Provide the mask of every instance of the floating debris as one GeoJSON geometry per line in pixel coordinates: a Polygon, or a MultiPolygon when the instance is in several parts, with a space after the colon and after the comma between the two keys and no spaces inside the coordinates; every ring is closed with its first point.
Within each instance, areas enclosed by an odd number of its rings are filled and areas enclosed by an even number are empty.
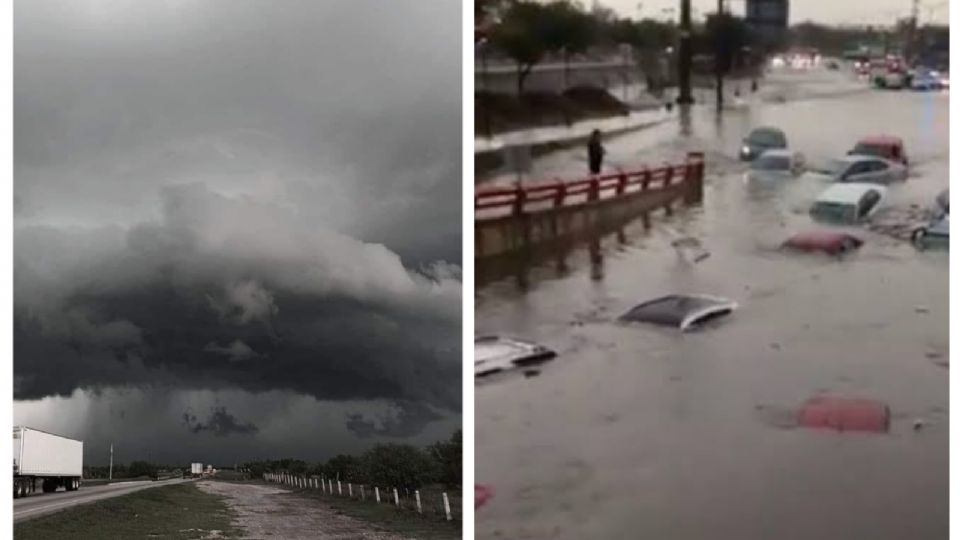
{"type": "Polygon", "coordinates": [[[836,397],[818,396],[807,401],[800,410],[798,417],[798,424],[803,427],[812,428],[831,429],[839,431],[861,431],[883,433],[889,431],[891,411],[888,406],[878,401],[862,399],[853,399],[836,397]]]}
{"type": "Polygon", "coordinates": [[[552,350],[537,344],[515,339],[498,336],[485,336],[475,338],[475,377],[483,377],[548,361],[555,357],[556,353],[552,350]]]}

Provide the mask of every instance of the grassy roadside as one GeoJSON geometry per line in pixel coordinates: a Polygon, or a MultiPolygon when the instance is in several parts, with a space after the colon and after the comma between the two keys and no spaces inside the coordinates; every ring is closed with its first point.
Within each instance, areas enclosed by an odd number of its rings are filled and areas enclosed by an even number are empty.
{"type": "Polygon", "coordinates": [[[462,521],[459,517],[459,508],[461,503],[459,495],[449,503],[454,510],[454,519],[448,523],[439,510],[430,512],[425,505],[423,516],[409,509],[400,510],[386,502],[387,498],[384,494],[384,502],[379,505],[372,501],[373,494],[368,492],[366,501],[361,501],[357,495],[352,499],[346,496],[329,495],[313,489],[293,489],[275,484],[268,485],[289,490],[307,498],[313,499],[337,513],[371,524],[381,530],[423,540],[450,540],[462,538],[462,521]]]}
{"type": "Polygon", "coordinates": [[[62,540],[179,539],[226,538],[237,537],[241,532],[232,526],[232,514],[220,497],[202,492],[192,482],[148,489],[130,494],[72,508],[52,515],[36,518],[14,525],[14,537],[18,540],[62,540]]]}

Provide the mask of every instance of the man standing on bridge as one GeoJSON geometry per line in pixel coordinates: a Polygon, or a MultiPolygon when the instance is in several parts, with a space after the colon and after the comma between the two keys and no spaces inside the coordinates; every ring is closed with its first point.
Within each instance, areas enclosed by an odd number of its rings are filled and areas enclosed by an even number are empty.
{"type": "Polygon", "coordinates": [[[596,175],[601,172],[603,158],[605,154],[605,150],[602,144],[600,130],[596,129],[591,134],[588,144],[588,153],[589,169],[591,174],[596,175]]]}

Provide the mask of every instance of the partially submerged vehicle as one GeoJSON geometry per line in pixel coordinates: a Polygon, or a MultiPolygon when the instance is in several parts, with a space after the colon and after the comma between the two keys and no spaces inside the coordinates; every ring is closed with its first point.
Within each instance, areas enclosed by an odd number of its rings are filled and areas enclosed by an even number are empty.
{"type": "Polygon", "coordinates": [[[908,173],[906,167],[900,163],[874,156],[853,154],[833,161],[827,173],[833,181],[838,182],[870,183],[887,184],[906,180],[908,173]]]}
{"type": "Polygon", "coordinates": [[[642,322],[678,328],[683,331],[712,319],[732,313],[738,307],[737,303],[729,299],[707,295],[694,295],[672,294],[639,304],[619,318],[624,322],[642,322]]]}
{"type": "Polygon", "coordinates": [[[749,180],[779,179],[796,177],[803,171],[804,161],[802,154],[785,149],[773,149],[764,151],[750,163],[750,169],[745,177],[749,180]]]}
{"type": "Polygon", "coordinates": [[[499,373],[542,363],[556,357],[556,352],[544,346],[521,340],[499,336],[484,336],[475,338],[475,377],[484,377],[499,373]]]}
{"type": "Polygon", "coordinates": [[[939,213],[949,214],[949,191],[950,190],[946,189],[937,195],[935,201],[937,205],[939,213]]]}
{"type": "Polygon", "coordinates": [[[782,130],[772,127],[761,127],[753,130],[743,139],[739,155],[741,160],[746,161],[750,161],[756,158],[765,151],[773,149],[782,149],[787,148],[787,139],[785,134],[782,130]]]}
{"type": "Polygon", "coordinates": [[[878,401],[862,399],[855,399],[827,396],[818,396],[807,400],[798,412],[797,420],[798,426],[817,429],[829,429],[842,432],[847,431],[855,431],[881,433],[889,431],[891,415],[889,407],[878,401]]]}
{"type": "Polygon", "coordinates": [[[888,135],[876,135],[863,138],[856,143],[853,149],[848,152],[848,155],[873,156],[885,159],[893,162],[900,163],[906,167],[909,163],[906,153],[904,142],[901,138],[888,135]]]}
{"type": "Polygon", "coordinates": [[[875,184],[851,183],[838,183],[830,186],[819,195],[810,209],[810,214],[812,218],[818,221],[840,224],[854,224],[862,222],[871,216],[880,206],[886,195],[886,188],[875,184]]]}
{"type": "Polygon", "coordinates": [[[821,230],[813,230],[794,234],[780,246],[784,249],[807,252],[820,252],[832,255],[842,255],[858,249],[863,244],[863,240],[851,234],[837,231],[821,230]]]}
{"type": "Polygon", "coordinates": [[[940,248],[949,248],[949,214],[945,213],[931,220],[927,225],[918,228],[913,231],[911,235],[911,241],[913,245],[919,249],[940,248]]]}

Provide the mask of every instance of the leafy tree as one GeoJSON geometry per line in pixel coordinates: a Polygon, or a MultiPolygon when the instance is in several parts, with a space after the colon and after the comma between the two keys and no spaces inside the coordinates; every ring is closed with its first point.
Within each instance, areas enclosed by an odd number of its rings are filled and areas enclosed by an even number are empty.
{"type": "Polygon", "coordinates": [[[436,465],[425,452],[411,445],[390,443],[391,444],[378,444],[364,454],[363,459],[370,481],[379,486],[409,489],[418,489],[423,485],[432,482],[436,476],[436,465]]]}
{"type": "Polygon", "coordinates": [[[505,11],[499,24],[493,28],[490,38],[491,43],[506,54],[516,63],[517,75],[517,92],[522,94],[525,81],[534,66],[541,61],[548,49],[543,30],[545,14],[547,10],[545,6],[536,2],[518,0],[510,5],[505,11]]]}
{"type": "Polygon", "coordinates": [[[542,38],[547,50],[561,53],[564,64],[564,88],[568,87],[569,60],[571,55],[585,52],[595,39],[595,31],[598,27],[591,15],[584,12],[578,6],[567,0],[560,0],[546,5],[541,23],[542,38]]]}
{"type": "Polygon", "coordinates": [[[458,430],[451,437],[448,441],[440,441],[430,445],[426,450],[436,463],[438,474],[437,480],[449,487],[456,487],[462,485],[462,471],[463,467],[462,450],[462,431],[458,430]]]}
{"type": "Polygon", "coordinates": [[[329,459],[324,467],[324,474],[345,482],[362,483],[367,481],[367,477],[365,465],[361,459],[355,456],[341,454],[329,459]]]}
{"type": "Polygon", "coordinates": [[[135,461],[129,464],[127,472],[127,476],[133,478],[144,476],[155,476],[158,469],[159,468],[155,465],[145,461],[135,461]]]}
{"type": "Polygon", "coordinates": [[[751,35],[749,28],[743,19],[725,13],[723,14],[712,14],[707,17],[705,28],[707,44],[711,47],[716,63],[715,67],[722,74],[726,74],[741,57],[743,50],[751,44],[751,35]]]}

